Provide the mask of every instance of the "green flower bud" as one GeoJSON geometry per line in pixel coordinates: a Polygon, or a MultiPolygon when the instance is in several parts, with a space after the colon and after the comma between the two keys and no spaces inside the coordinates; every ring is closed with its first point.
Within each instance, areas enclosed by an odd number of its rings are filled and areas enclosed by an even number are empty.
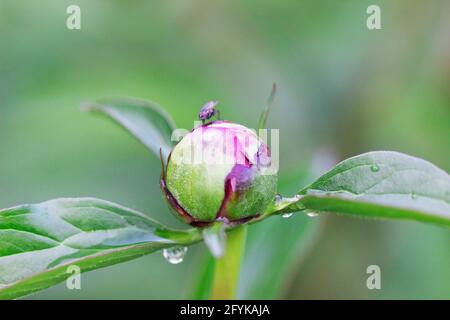
{"type": "Polygon", "coordinates": [[[169,203],[182,218],[185,222],[195,226],[206,226],[217,220],[233,223],[242,223],[260,215],[274,198],[276,191],[277,175],[269,170],[271,162],[269,149],[258,137],[255,132],[243,126],[226,121],[214,121],[196,128],[186,135],[174,148],[169,156],[166,171],[163,167],[161,185],[169,203]]]}

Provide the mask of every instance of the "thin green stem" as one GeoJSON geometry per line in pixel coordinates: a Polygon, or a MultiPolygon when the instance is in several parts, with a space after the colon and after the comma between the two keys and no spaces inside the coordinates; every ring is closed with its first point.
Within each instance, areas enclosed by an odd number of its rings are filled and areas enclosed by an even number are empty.
{"type": "Polygon", "coordinates": [[[212,292],[212,299],[219,300],[227,300],[236,298],[236,293],[240,272],[241,263],[243,256],[245,245],[247,230],[247,225],[241,225],[227,232],[227,240],[225,252],[223,257],[215,261],[215,268],[212,292]]]}

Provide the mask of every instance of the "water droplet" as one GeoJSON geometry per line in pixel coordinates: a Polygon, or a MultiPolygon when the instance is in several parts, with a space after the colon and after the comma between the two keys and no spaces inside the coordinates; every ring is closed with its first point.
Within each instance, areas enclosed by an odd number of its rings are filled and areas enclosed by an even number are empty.
{"type": "Polygon", "coordinates": [[[310,210],[305,210],[305,214],[309,217],[314,218],[312,217],[317,217],[318,215],[318,213],[310,210]]]}
{"type": "Polygon", "coordinates": [[[370,168],[372,172],[378,172],[380,169],[378,165],[376,164],[372,164],[370,168]]]}
{"type": "Polygon", "coordinates": [[[292,213],[285,213],[281,215],[283,216],[281,217],[285,218],[289,218],[294,214],[292,213]]]}
{"type": "Polygon", "coordinates": [[[411,197],[413,200],[417,199],[417,194],[414,192],[411,193],[411,197]]]}
{"type": "Polygon", "coordinates": [[[275,204],[279,204],[282,200],[283,199],[281,195],[280,194],[276,194],[275,197],[275,204]]]}
{"type": "Polygon", "coordinates": [[[163,256],[167,262],[171,263],[172,264],[178,264],[182,262],[187,252],[188,248],[187,247],[175,246],[177,247],[168,248],[163,250],[163,256]]]}

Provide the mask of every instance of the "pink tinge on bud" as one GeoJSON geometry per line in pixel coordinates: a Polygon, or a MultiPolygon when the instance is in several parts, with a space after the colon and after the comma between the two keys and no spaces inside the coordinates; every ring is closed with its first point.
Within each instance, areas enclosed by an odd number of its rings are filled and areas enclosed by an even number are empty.
{"type": "Polygon", "coordinates": [[[266,144],[262,142],[254,131],[243,126],[226,121],[215,121],[192,129],[174,149],[169,157],[167,175],[163,172],[161,185],[170,204],[188,224],[198,226],[207,224],[219,219],[225,219],[231,223],[240,223],[256,217],[273,197],[276,187],[276,175],[269,177],[264,177],[261,168],[270,166],[270,151],[266,144]]]}
{"type": "Polygon", "coordinates": [[[204,163],[212,165],[231,164],[236,164],[247,165],[249,164],[261,166],[270,166],[270,153],[268,147],[260,141],[256,133],[245,127],[226,121],[215,121],[196,128],[191,132],[192,136],[191,143],[192,144],[191,163],[204,163]]]}

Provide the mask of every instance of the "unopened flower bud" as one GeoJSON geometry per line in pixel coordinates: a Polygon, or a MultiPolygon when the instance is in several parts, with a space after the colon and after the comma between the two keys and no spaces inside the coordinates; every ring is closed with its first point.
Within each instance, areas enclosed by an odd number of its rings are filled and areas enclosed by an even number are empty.
{"type": "Polygon", "coordinates": [[[220,220],[231,223],[242,223],[260,215],[274,198],[276,191],[277,175],[270,171],[264,169],[270,166],[270,152],[266,144],[259,139],[255,132],[243,126],[226,121],[214,121],[196,128],[186,135],[174,148],[169,156],[167,166],[162,175],[161,185],[168,201],[185,222],[195,226],[206,226],[215,221],[220,220]]]}

